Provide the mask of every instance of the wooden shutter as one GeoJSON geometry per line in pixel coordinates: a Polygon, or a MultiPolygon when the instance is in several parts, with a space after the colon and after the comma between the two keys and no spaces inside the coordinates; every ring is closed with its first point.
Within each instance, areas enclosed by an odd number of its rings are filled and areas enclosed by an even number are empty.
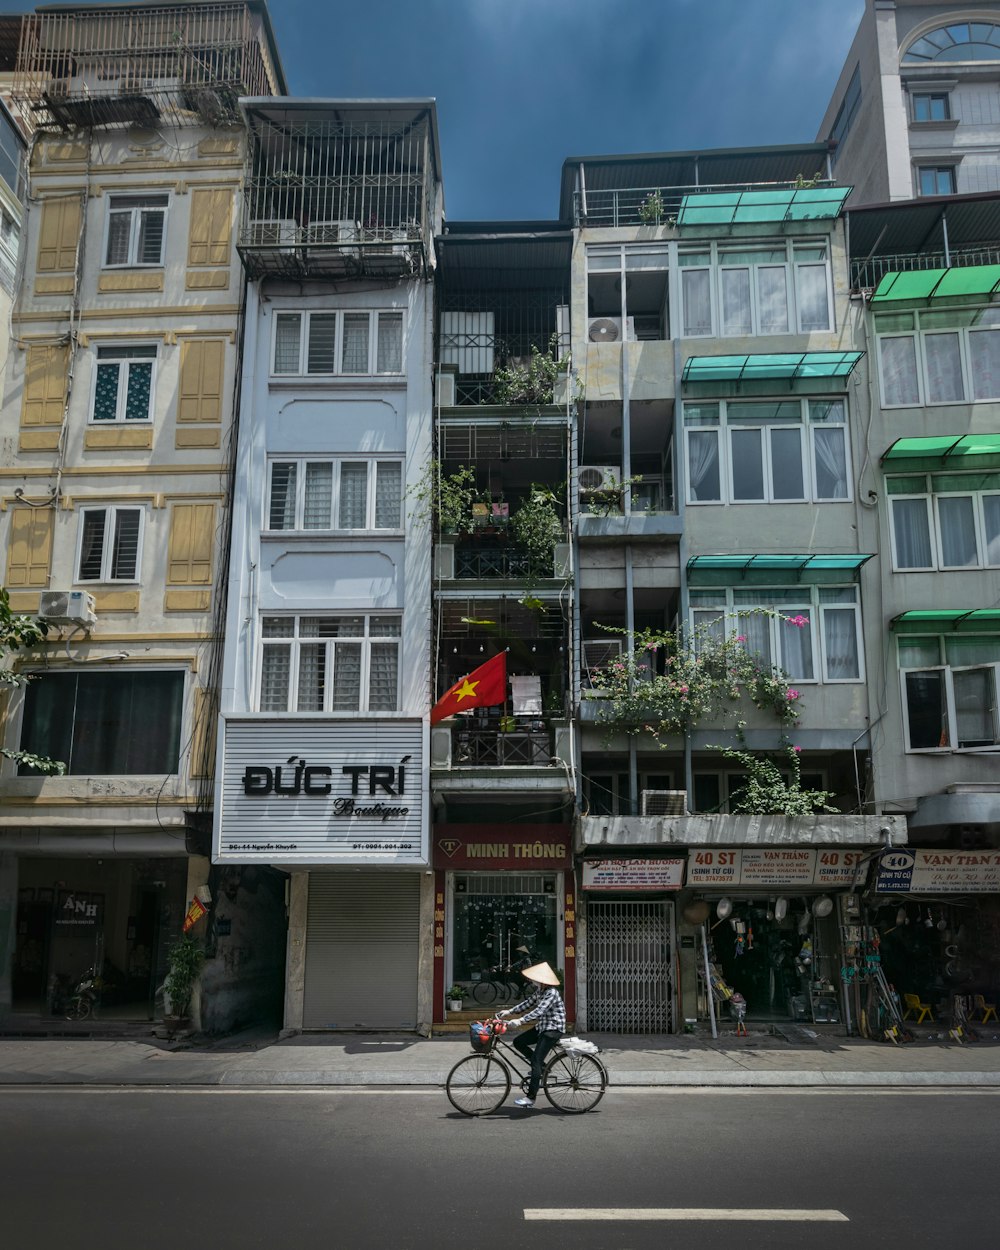
{"type": "Polygon", "coordinates": [[[75,269],[77,245],[81,235],[82,225],[82,201],[78,196],[45,200],[42,205],[37,266],[38,273],[71,272],[75,269]]]}
{"type": "Polygon", "coordinates": [[[27,351],[27,356],[21,418],[22,426],[60,425],[64,414],[69,345],[31,345],[27,351]]]}
{"type": "Polygon", "coordinates": [[[172,510],[168,554],[168,584],[207,585],[211,583],[215,520],[215,506],[212,502],[191,504],[174,504],[172,510]]]}
{"type": "Polygon", "coordinates": [[[214,689],[196,688],[193,711],[192,740],[190,762],[190,777],[213,777],[215,769],[215,755],[214,746],[216,741],[218,720],[214,689]]]}
{"type": "Polygon", "coordinates": [[[54,511],[50,508],[14,507],[11,512],[11,525],[8,553],[6,584],[9,588],[39,588],[48,586],[54,526],[54,511]]]}
{"type": "Polygon", "coordinates": [[[230,263],[232,234],[233,192],[227,189],[200,189],[192,192],[188,261],[189,266],[225,265],[230,263]]]}
{"type": "Polygon", "coordinates": [[[178,417],[179,422],[209,422],[218,423],[221,419],[225,356],[225,344],[223,340],[184,340],[181,345],[178,417]]]}

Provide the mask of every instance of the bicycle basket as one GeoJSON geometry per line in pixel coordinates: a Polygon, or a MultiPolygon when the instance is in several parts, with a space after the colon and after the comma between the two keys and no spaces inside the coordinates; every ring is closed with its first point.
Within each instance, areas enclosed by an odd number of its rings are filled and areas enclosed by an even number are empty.
{"type": "Polygon", "coordinates": [[[473,1051],[480,1053],[487,1053],[492,1049],[493,1039],[491,1025],[480,1022],[474,1022],[469,1025],[470,1041],[473,1051]]]}

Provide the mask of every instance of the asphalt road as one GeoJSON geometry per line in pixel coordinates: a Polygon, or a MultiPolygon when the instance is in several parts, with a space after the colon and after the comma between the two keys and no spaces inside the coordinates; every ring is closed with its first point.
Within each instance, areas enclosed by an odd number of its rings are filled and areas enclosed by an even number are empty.
{"type": "Polygon", "coordinates": [[[222,1250],[357,1250],[516,1247],[520,1250],[645,1250],[656,1247],[823,1250],[987,1246],[1000,1242],[1000,1193],[994,1163],[1000,1143],[1000,1091],[735,1091],[610,1090],[596,1111],[574,1118],[544,1107],[525,1113],[508,1104],[493,1117],[475,1120],[458,1115],[440,1090],[13,1089],[0,1089],[0,1224],[3,1246],[51,1250],[176,1250],[180,1246],[222,1250]]]}

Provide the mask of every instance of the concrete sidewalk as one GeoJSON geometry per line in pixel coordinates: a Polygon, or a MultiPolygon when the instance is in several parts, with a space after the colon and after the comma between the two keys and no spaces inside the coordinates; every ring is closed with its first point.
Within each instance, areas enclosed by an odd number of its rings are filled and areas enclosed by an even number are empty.
{"type": "MultiPolygon", "coordinates": [[[[159,1041],[154,1036],[122,1038],[0,1038],[0,1085],[65,1086],[239,1087],[442,1086],[451,1067],[471,1049],[462,1033],[427,1039],[410,1034],[308,1034],[282,1039],[271,1033],[250,1031],[219,1040],[193,1038],[178,1042],[159,1041]]],[[[641,1087],[1000,1087],[1000,1042],[981,1031],[981,1041],[963,1045],[929,1034],[922,1040],[898,1046],[827,1034],[792,1042],[761,1031],[740,1039],[727,1030],[718,1037],[586,1035],[599,1045],[613,1085],[641,1087]]]]}

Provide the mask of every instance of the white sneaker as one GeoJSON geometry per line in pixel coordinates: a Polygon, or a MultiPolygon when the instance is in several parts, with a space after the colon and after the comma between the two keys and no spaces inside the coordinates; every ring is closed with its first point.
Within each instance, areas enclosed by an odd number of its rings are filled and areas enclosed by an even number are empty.
{"type": "Polygon", "coordinates": [[[525,1096],[520,1098],[516,1099],[514,1105],[523,1108],[532,1108],[534,1105],[534,1100],[525,1096]]]}

